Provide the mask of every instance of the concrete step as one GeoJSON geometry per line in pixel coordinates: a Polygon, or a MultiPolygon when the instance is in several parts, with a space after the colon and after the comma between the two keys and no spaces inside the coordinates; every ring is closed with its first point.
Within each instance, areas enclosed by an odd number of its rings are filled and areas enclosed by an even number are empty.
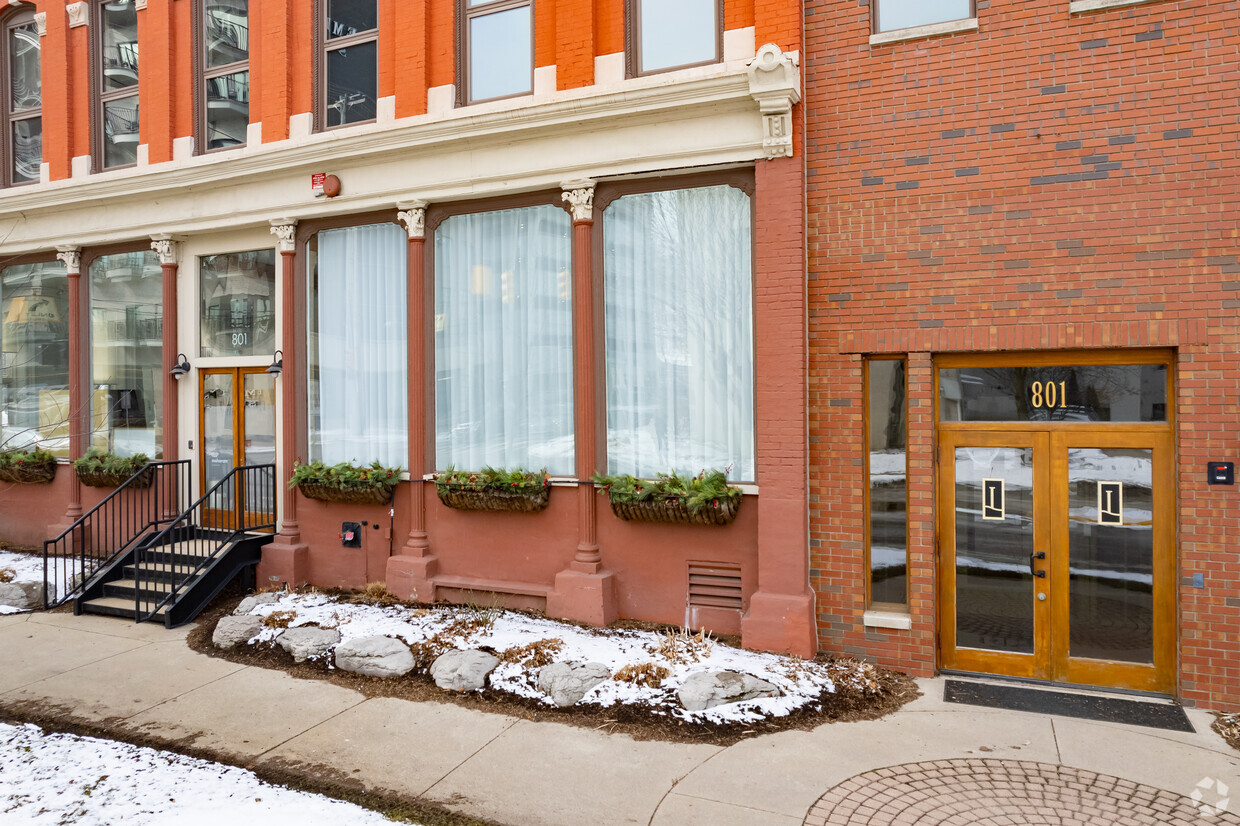
{"type": "Polygon", "coordinates": [[[104,583],[103,590],[105,596],[133,600],[135,593],[140,590],[144,599],[159,601],[166,597],[172,589],[172,583],[167,581],[143,581],[140,588],[138,582],[133,579],[118,579],[104,583]]]}
{"type": "MultiPolygon", "coordinates": [[[[83,613],[99,614],[120,617],[135,620],[135,605],[132,598],[124,599],[117,597],[101,597],[80,603],[80,608],[83,613]]],[[[163,610],[155,614],[155,619],[163,619],[163,610]]]]}

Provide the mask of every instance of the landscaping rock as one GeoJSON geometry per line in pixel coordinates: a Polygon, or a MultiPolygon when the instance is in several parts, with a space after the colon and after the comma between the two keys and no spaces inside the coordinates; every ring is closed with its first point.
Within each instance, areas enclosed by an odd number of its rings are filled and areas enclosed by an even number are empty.
{"type": "Polygon", "coordinates": [[[42,607],[43,593],[43,582],[25,582],[15,581],[7,583],[0,583],[0,604],[23,610],[34,610],[42,607]]]}
{"type": "Polygon", "coordinates": [[[698,711],[724,704],[769,697],[779,696],[779,690],[771,684],[750,675],[729,671],[694,673],[687,678],[678,693],[682,705],[686,710],[698,711]]]}
{"type": "Polygon", "coordinates": [[[437,658],[431,666],[430,673],[438,687],[455,691],[475,691],[486,687],[488,675],[500,664],[498,658],[481,650],[454,650],[446,653],[437,658]]]}
{"type": "Polygon", "coordinates": [[[402,641],[387,636],[370,636],[347,641],[338,645],[335,651],[336,666],[344,670],[368,676],[387,677],[403,676],[413,669],[415,662],[409,646],[402,641]]]}
{"type": "Polygon", "coordinates": [[[286,651],[293,656],[295,662],[301,662],[311,657],[318,657],[324,654],[340,641],[341,637],[340,633],[333,629],[325,629],[312,626],[300,626],[286,629],[277,639],[277,643],[286,651]]]}
{"type": "Polygon", "coordinates": [[[265,592],[245,597],[234,611],[234,616],[247,614],[259,605],[268,604],[278,601],[282,595],[280,592],[265,592]]]}
{"type": "Polygon", "coordinates": [[[220,618],[216,626],[212,639],[215,646],[221,648],[230,648],[236,645],[245,643],[259,633],[262,628],[262,618],[255,616],[229,616],[220,618]]]}
{"type": "Polygon", "coordinates": [[[550,697],[557,706],[564,707],[575,705],[593,688],[611,676],[610,669],[606,664],[590,662],[585,664],[562,663],[553,663],[540,669],[538,673],[538,689],[550,697]]]}

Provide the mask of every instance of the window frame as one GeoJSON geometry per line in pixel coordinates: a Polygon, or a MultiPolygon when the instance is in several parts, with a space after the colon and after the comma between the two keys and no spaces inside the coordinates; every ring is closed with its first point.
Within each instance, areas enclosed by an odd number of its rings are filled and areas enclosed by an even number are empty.
{"type": "Polygon", "coordinates": [[[865,607],[867,611],[887,611],[897,613],[909,613],[909,559],[911,536],[911,524],[909,516],[910,490],[908,475],[909,467],[908,429],[909,423],[909,361],[907,355],[902,353],[868,355],[863,360],[862,387],[863,411],[862,422],[864,513],[863,520],[864,532],[865,607]],[[874,602],[872,598],[873,584],[873,572],[871,552],[872,536],[871,497],[871,427],[872,421],[870,399],[871,365],[878,362],[894,362],[902,362],[904,390],[903,410],[905,433],[904,441],[905,471],[904,500],[905,542],[905,598],[903,603],[874,602]]]}
{"type": "Polygon", "coordinates": [[[881,5],[885,0],[870,0],[871,35],[889,35],[893,33],[906,31],[912,34],[921,31],[943,26],[951,26],[962,22],[977,19],[977,0],[968,0],[969,6],[969,13],[962,17],[958,17],[912,26],[903,26],[888,28],[880,28],[881,5]]]}
{"type": "Polygon", "coordinates": [[[325,30],[328,14],[327,4],[331,0],[314,0],[313,11],[313,42],[312,75],[313,97],[312,112],[314,132],[329,131],[377,122],[377,110],[375,117],[327,126],[327,56],[329,52],[373,42],[376,48],[376,111],[378,100],[378,84],[379,68],[378,61],[380,30],[379,4],[376,0],[376,26],[372,29],[341,37],[328,39],[325,30]]]}
{"type": "Polygon", "coordinates": [[[468,0],[455,0],[456,56],[455,76],[456,84],[456,106],[462,107],[476,104],[531,96],[534,91],[534,73],[537,61],[536,42],[536,18],[533,0],[488,0],[471,7],[468,0]],[[469,71],[471,50],[470,23],[474,18],[525,7],[530,8],[530,91],[485,98],[473,98],[471,91],[472,78],[469,71]]]}
{"type": "MultiPolygon", "coordinates": [[[[42,119],[42,103],[40,94],[40,105],[36,108],[31,108],[15,111],[11,109],[11,95],[0,108],[0,127],[3,131],[3,139],[0,144],[0,187],[19,187],[41,183],[41,173],[32,181],[13,181],[13,168],[16,162],[16,152],[13,142],[12,125],[23,120],[42,119]]],[[[10,32],[19,27],[35,23],[35,7],[27,2],[14,7],[10,7],[0,14],[0,37],[4,37],[0,49],[0,89],[11,90],[12,56],[10,49],[10,32]]],[[[40,76],[42,70],[40,43],[40,76]]]]}
{"type": "MultiPolygon", "coordinates": [[[[138,81],[132,86],[119,90],[105,91],[103,87],[104,33],[103,18],[103,6],[110,0],[92,0],[90,7],[89,42],[91,112],[90,117],[92,173],[137,167],[136,150],[141,144],[141,125],[139,112],[137,143],[135,147],[135,162],[127,164],[105,165],[106,123],[106,104],[132,97],[135,102],[135,112],[139,101],[141,84],[141,51],[138,47],[138,81]]],[[[136,17],[138,9],[135,4],[134,11],[136,17]]],[[[135,37],[137,37],[137,28],[135,24],[135,37]]],[[[135,39],[135,47],[140,44],[135,39]]]]}
{"type": "MultiPolygon", "coordinates": [[[[194,154],[199,155],[243,148],[248,144],[248,137],[239,144],[214,148],[209,147],[207,107],[208,101],[206,85],[209,81],[243,71],[250,72],[250,58],[247,33],[247,59],[212,68],[207,68],[207,41],[205,30],[207,23],[206,0],[194,0],[192,9],[193,92],[193,118],[194,154]]],[[[251,123],[249,101],[247,96],[247,125],[251,123]]]]}
{"type": "Polygon", "coordinates": [[[625,16],[625,61],[627,78],[643,77],[695,67],[717,64],[723,62],[723,38],[725,27],[724,12],[724,0],[714,0],[716,8],[716,42],[715,58],[643,71],[641,67],[641,0],[625,0],[624,12],[625,16]]]}

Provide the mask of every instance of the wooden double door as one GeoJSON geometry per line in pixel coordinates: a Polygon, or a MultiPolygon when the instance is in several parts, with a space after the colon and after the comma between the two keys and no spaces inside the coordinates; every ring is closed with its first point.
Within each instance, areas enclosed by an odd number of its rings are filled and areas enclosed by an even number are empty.
{"type": "MultiPolygon", "coordinates": [[[[210,491],[236,467],[271,464],[275,462],[276,411],[275,376],[261,367],[209,368],[200,370],[200,398],[201,492],[210,491]]],[[[261,472],[248,473],[244,478],[235,478],[215,492],[207,504],[205,519],[210,527],[274,523],[274,514],[264,513],[266,504],[274,487],[274,473],[261,472]]]]}
{"type": "Polygon", "coordinates": [[[941,668],[1078,684],[1171,693],[1174,689],[1176,646],[1173,439],[1166,425],[1106,425],[1067,423],[988,425],[940,424],[938,465],[939,611],[940,664],[941,668]]]}

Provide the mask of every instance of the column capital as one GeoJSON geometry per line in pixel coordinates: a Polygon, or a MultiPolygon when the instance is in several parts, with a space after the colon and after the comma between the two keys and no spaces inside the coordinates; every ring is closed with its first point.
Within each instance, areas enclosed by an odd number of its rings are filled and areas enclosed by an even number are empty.
{"type": "Polygon", "coordinates": [[[573,222],[593,221],[593,202],[595,187],[595,181],[588,179],[580,179],[561,183],[562,200],[570,205],[573,222]]]}
{"type": "Polygon", "coordinates": [[[57,247],[57,253],[56,257],[65,264],[67,273],[75,275],[80,274],[80,257],[81,251],[80,247],[71,245],[61,245],[57,247]]]}
{"type": "Polygon", "coordinates": [[[39,12],[34,15],[34,21],[36,25],[37,34],[42,37],[47,35],[47,16],[46,12],[39,12]]]}
{"type": "Polygon", "coordinates": [[[749,89],[751,97],[758,103],[763,121],[763,154],[768,158],[793,157],[792,126],[791,109],[801,98],[801,78],[799,64],[799,51],[783,52],[776,44],[768,43],[760,48],[748,67],[749,89]]]}
{"type": "Polygon", "coordinates": [[[75,28],[81,26],[87,25],[89,21],[89,7],[87,2],[77,2],[68,4],[65,8],[69,19],[69,28],[75,28]]]}
{"type": "Polygon", "coordinates": [[[297,223],[297,219],[280,218],[269,220],[270,231],[277,239],[277,247],[279,252],[284,253],[293,252],[295,248],[295,235],[297,223]]]}
{"type": "Polygon", "coordinates": [[[427,201],[416,199],[397,203],[398,218],[405,226],[409,240],[425,238],[425,212],[428,205],[427,201]]]}
{"type": "Polygon", "coordinates": [[[180,244],[172,235],[160,233],[151,235],[151,248],[158,254],[161,266],[174,265],[179,264],[180,244]]]}

